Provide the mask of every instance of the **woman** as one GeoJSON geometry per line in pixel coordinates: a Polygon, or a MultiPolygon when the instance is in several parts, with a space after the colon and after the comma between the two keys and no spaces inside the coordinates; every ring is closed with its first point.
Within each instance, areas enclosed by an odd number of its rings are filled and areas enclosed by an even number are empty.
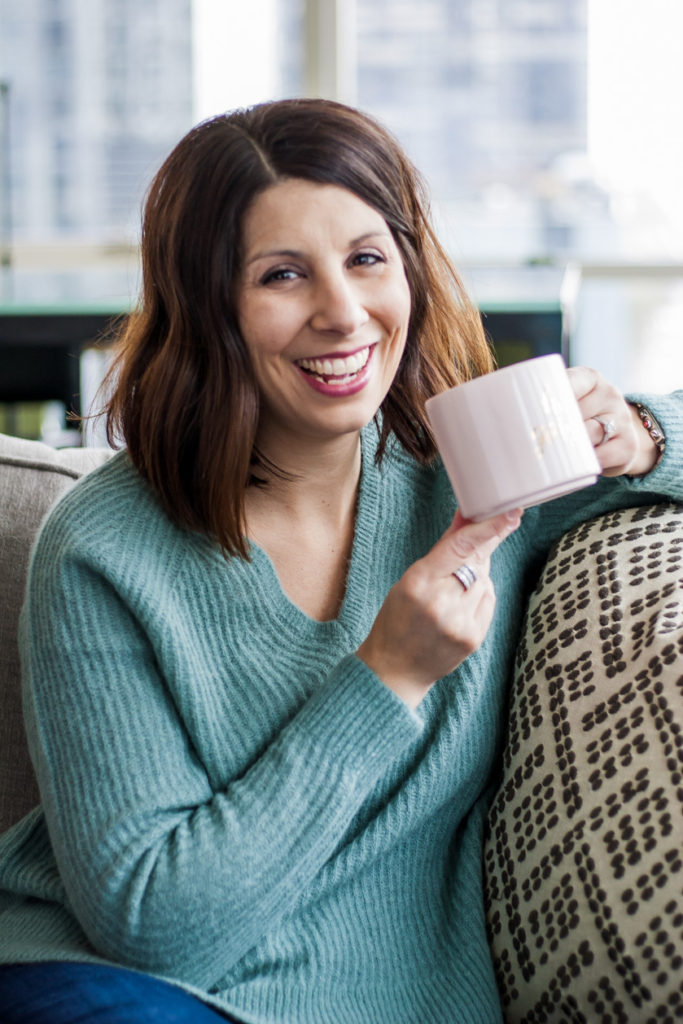
{"type": "Polygon", "coordinates": [[[528,511],[473,524],[460,518],[424,416],[425,398],[492,367],[479,321],[432,232],[419,178],[394,141],[371,118],[335,103],[301,100],[267,104],[208,121],[187,134],[162,167],[148,196],[143,234],[143,297],[125,333],[108,411],[110,431],[121,433],[128,449],[73,488],[49,517],[35,548],[22,627],[27,727],[42,794],[42,806],[4,837],[0,851],[0,884],[5,891],[0,927],[0,1005],[4,1020],[75,1021],[87,1006],[90,1020],[228,1020],[301,1024],[497,1021],[500,1010],[484,929],[481,871],[482,827],[503,726],[506,681],[526,590],[552,539],[574,522],[609,508],[683,494],[676,462],[681,403],[661,398],[655,410],[668,434],[664,458],[632,407],[592,370],[570,375],[606,478],[587,491],[528,511]],[[616,432],[607,439],[598,417],[612,421],[616,432]],[[456,578],[464,562],[477,578],[456,578]]]}

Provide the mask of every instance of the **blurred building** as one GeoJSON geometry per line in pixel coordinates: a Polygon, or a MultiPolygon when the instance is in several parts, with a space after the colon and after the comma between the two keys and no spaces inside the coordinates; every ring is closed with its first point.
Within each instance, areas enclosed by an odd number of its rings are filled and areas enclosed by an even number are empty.
{"type": "Polygon", "coordinates": [[[416,154],[436,193],[446,198],[477,194],[487,185],[504,182],[519,188],[528,184],[530,177],[547,168],[559,154],[586,149],[587,0],[423,0],[419,4],[388,0],[358,0],[358,100],[391,126],[411,152],[416,154]]]}
{"type": "MultiPolygon", "coordinates": [[[[566,179],[567,156],[585,153],[587,145],[587,0],[423,0],[419,4],[392,0],[358,0],[358,102],[391,127],[425,175],[452,231],[457,249],[476,259],[522,259],[572,250],[583,220],[593,222],[601,200],[585,188],[578,196],[574,181],[566,179]]],[[[604,207],[597,212],[598,219],[604,219],[604,207]]]]}
{"type": "Polygon", "coordinates": [[[141,193],[162,158],[189,126],[192,116],[191,62],[191,0],[0,0],[0,80],[6,84],[5,96],[11,199],[11,231],[16,240],[62,238],[120,240],[136,234],[141,193]]]}

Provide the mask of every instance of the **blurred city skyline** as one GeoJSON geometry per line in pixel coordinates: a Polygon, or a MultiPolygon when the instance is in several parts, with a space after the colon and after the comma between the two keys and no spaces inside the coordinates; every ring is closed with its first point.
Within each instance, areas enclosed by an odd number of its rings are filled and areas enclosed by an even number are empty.
{"type": "MultiPolygon", "coordinates": [[[[532,315],[562,308],[571,342],[570,359],[597,367],[624,390],[664,390],[683,381],[680,328],[683,311],[683,192],[678,185],[683,158],[683,65],[676,51],[683,33],[683,2],[675,0],[502,0],[337,0],[223,0],[0,0],[0,303],[11,309],[100,307],[125,311],[138,295],[140,214],[145,188],[166,154],[194,122],[227,109],[285,95],[332,94],[377,116],[399,137],[429,182],[439,231],[480,308],[523,309],[532,315]],[[337,45],[324,18],[336,14],[337,45]]],[[[93,381],[102,368],[94,361],[93,381]]]]}
{"type": "MultiPolygon", "coordinates": [[[[683,64],[672,55],[683,26],[683,7],[674,0],[651,0],[646,13],[638,0],[423,0],[417,4],[378,0],[347,0],[342,9],[353,30],[348,99],[375,114],[396,133],[429,181],[447,238],[460,257],[474,261],[520,261],[557,257],[675,259],[683,252],[683,196],[677,182],[683,155],[683,129],[678,108],[683,91],[683,64]]],[[[305,91],[304,0],[253,0],[247,5],[215,0],[112,0],[0,0],[0,81],[5,83],[2,226],[15,242],[77,239],[135,243],[143,188],[166,153],[193,122],[230,107],[305,91]]]]}

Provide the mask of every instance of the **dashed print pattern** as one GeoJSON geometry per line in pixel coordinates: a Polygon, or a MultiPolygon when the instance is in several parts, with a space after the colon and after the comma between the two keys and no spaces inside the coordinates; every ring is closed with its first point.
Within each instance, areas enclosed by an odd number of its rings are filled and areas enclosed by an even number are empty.
{"type": "Polygon", "coordinates": [[[507,1024],[672,1024],[683,1019],[683,508],[667,504],[611,513],[571,530],[555,547],[532,598],[516,663],[502,782],[489,815],[485,857],[487,924],[507,1024]]]}

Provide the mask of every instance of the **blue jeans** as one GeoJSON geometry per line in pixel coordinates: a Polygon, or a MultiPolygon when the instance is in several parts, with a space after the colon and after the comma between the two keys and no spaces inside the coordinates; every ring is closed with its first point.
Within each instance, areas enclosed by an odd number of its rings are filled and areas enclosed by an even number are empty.
{"type": "Polygon", "coordinates": [[[4,1024],[151,1024],[218,1024],[232,1019],[171,984],[123,968],[87,963],[50,962],[0,966],[0,1021],[4,1024]]]}

